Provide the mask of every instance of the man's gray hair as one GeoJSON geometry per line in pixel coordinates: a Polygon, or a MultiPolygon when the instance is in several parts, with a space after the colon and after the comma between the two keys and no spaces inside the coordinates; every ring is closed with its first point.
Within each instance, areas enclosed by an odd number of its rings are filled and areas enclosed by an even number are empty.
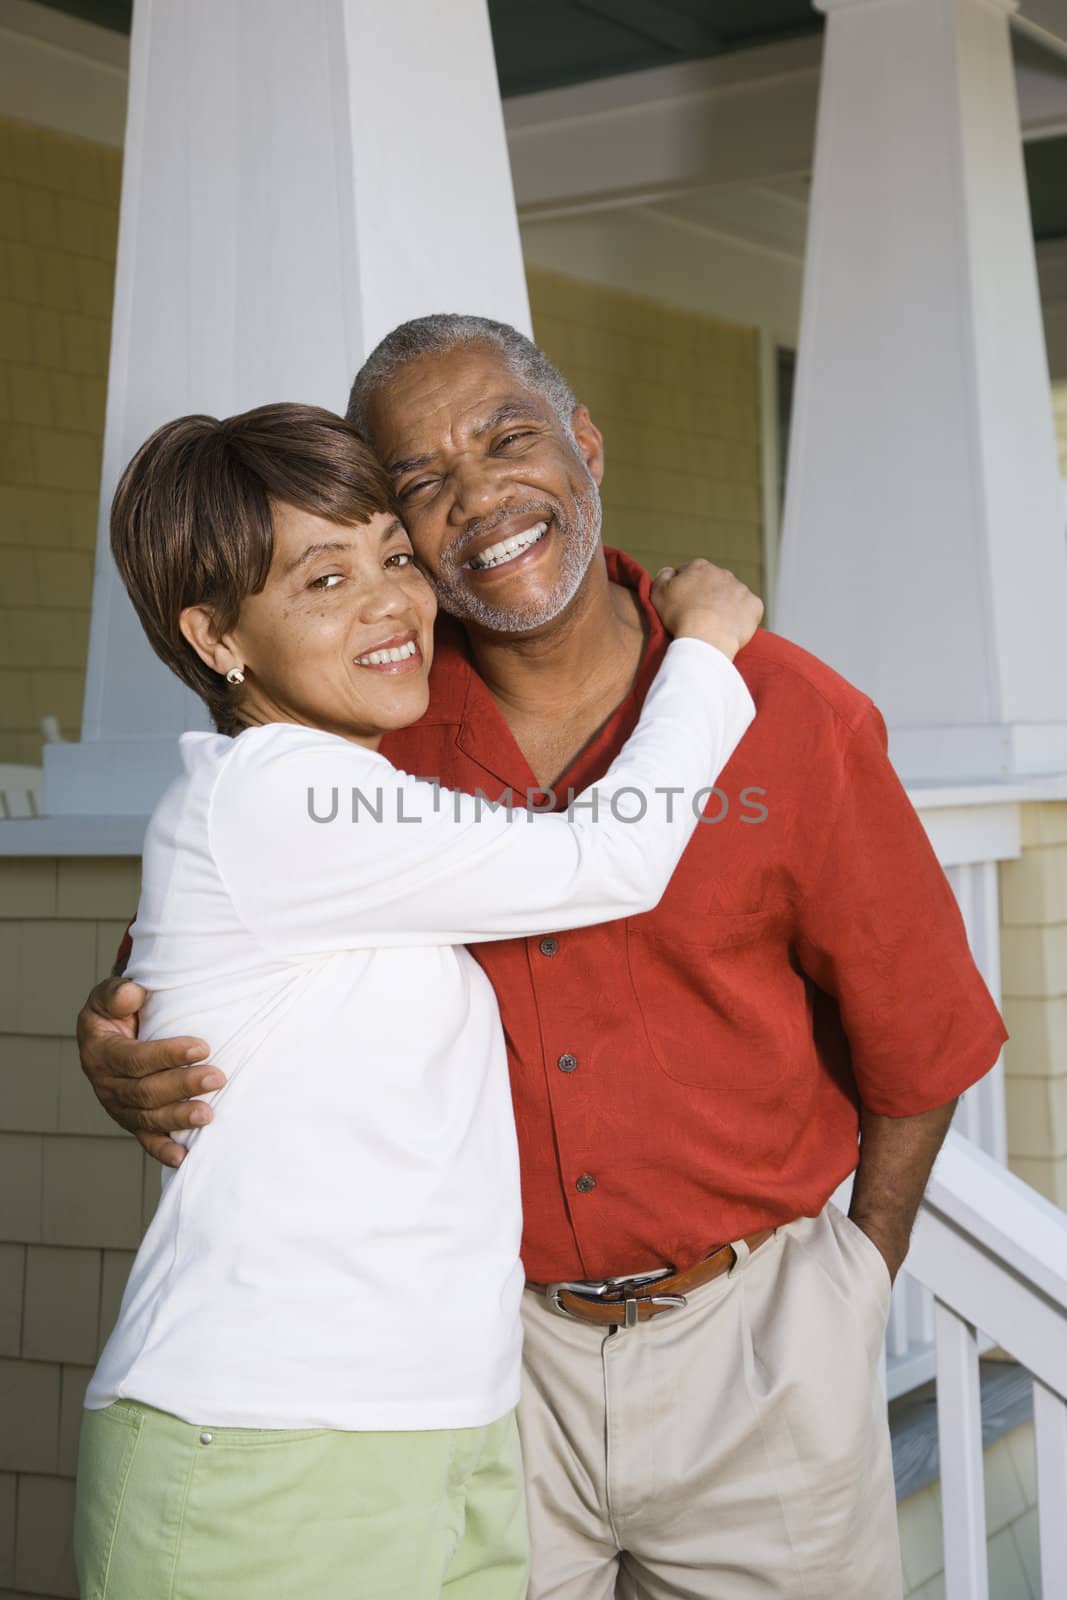
{"type": "Polygon", "coordinates": [[[533,342],[512,326],[479,316],[451,313],[436,313],[405,322],[388,334],[369,355],[352,384],[346,417],[369,441],[369,414],[372,397],[402,366],[421,357],[442,354],[464,346],[487,345],[500,351],[516,378],[525,387],[544,396],[556,414],[567,436],[573,440],[572,415],[577,402],[565,378],[533,342]]]}

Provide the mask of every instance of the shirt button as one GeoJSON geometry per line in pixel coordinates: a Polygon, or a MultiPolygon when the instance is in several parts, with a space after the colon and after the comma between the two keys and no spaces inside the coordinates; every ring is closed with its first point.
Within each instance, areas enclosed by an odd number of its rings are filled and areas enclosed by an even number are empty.
{"type": "Polygon", "coordinates": [[[578,1063],[576,1056],[570,1053],[564,1053],[559,1056],[557,1063],[559,1069],[565,1073],[571,1073],[576,1070],[578,1063]]]}
{"type": "Polygon", "coordinates": [[[213,1441],[213,1434],[209,1431],[202,1431],[200,1434],[200,1442],[205,1445],[210,1445],[213,1441]]]}
{"type": "Polygon", "coordinates": [[[576,1189],[581,1193],[588,1193],[595,1189],[596,1185],[596,1179],[592,1176],[588,1174],[583,1174],[576,1180],[576,1189]]]}
{"type": "Polygon", "coordinates": [[[554,956],[558,952],[559,944],[557,938],[548,936],[541,939],[539,947],[542,954],[548,957],[554,956]]]}

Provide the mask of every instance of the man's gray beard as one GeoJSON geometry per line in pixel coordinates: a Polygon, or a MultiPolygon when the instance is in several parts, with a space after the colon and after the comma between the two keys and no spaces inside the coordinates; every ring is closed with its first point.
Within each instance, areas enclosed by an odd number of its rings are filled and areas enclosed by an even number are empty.
{"type": "Polygon", "coordinates": [[[431,579],[440,607],[460,620],[497,633],[522,634],[539,629],[555,619],[573,600],[599,548],[602,519],[602,508],[598,487],[590,475],[588,492],[575,499],[574,522],[566,527],[556,517],[556,531],[560,540],[562,554],[559,580],[551,592],[535,605],[520,609],[498,607],[465,585],[461,568],[452,573],[431,579]]]}

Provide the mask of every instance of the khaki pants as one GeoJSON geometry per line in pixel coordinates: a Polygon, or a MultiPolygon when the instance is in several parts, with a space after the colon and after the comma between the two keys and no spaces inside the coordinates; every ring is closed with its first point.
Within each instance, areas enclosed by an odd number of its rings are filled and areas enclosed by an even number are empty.
{"type": "Polygon", "coordinates": [[[897,1600],[902,1591],[890,1441],[878,1369],[891,1283],[883,1260],[872,1242],[834,1207],[789,1225],[723,1275],[689,1297],[689,1304],[629,1330],[607,1332],[557,1316],[533,1290],[524,1294],[525,1374],[519,1421],[524,1453],[532,1549],[531,1600],[733,1600],[897,1600]]]}

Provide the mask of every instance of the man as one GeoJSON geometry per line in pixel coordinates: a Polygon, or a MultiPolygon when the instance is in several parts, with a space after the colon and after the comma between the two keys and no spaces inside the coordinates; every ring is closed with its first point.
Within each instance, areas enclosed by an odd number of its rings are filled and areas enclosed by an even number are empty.
{"type": "MultiPolygon", "coordinates": [[[[952,895],[886,756],[884,725],[869,700],[807,654],[764,631],[737,658],[759,710],[659,908],[611,927],[481,947],[476,954],[495,984],[508,1040],[524,1182],[526,1382],[521,1414],[534,1552],[532,1597],[599,1600],[614,1592],[651,1599],[889,1600],[900,1593],[894,1490],[878,1363],[890,1286],[957,1096],[992,1066],[1005,1032],[971,959],[952,895]],[[825,1203],[856,1167],[850,1221],[825,1203]]],[[[356,378],[349,409],[391,472],[417,552],[453,622],[441,622],[428,715],[387,744],[389,758],[418,774],[495,797],[540,789],[556,805],[599,776],[630,731],[665,643],[639,567],[599,544],[602,437],[559,373],[515,330],[474,318],[436,316],[405,325],[383,341],[356,378]]],[[[84,1066],[105,1106],[163,1161],[181,1156],[164,1131],[209,1121],[210,1108],[186,1098],[219,1086],[196,1041],[131,1042],[139,990],[100,987],[79,1020],[84,1066]]]]}

